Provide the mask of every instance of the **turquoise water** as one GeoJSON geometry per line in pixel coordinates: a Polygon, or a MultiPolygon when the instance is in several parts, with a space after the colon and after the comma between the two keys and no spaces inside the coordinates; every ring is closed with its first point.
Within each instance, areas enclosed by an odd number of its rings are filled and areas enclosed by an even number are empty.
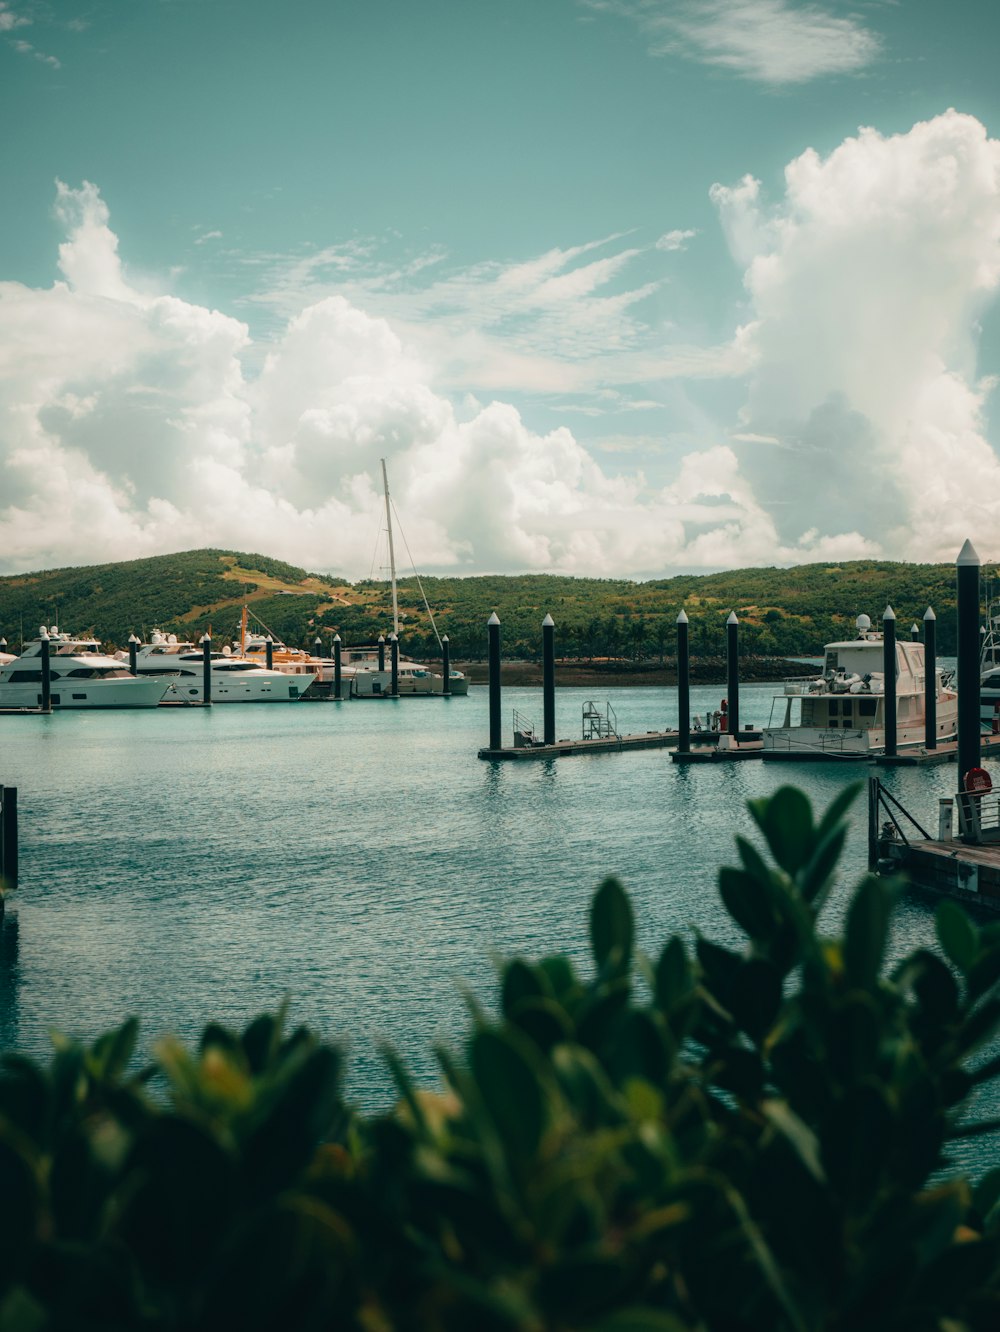
{"type": "MultiPolygon", "coordinates": [[[[366,1109],[385,1104],[390,1094],[377,1043],[390,1040],[420,1076],[433,1078],[432,1043],[457,1041],[466,1024],[462,984],[492,1003],[495,956],[564,950],[585,959],[588,898],[604,874],[618,873],[634,896],[641,947],[658,951],[669,932],[697,927],[736,941],[714,891],[717,866],[734,858],[733,834],[753,829],[744,802],[793,779],[821,806],[847,781],[868,775],[863,763],[674,765],[662,750],[501,764],[481,762],[476,750],[488,740],[487,690],[474,687],[467,698],[178,709],[0,718],[0,783],[19,787],[22,885],[9,904],[3,932],[0,1043],[44,1055],[51,1028],[87,1037],[135,1012],[149,1041],[168,1030],[190,1039],[210,1017],[235,1025],[290,996],[292,1017],[349,1046],[349,1092],[366,1109]]],[[[623,733],[662,729],[677,721],[674,689],[631,689],[607,693],[623,733]]],[[[952,791],[955,767],[886,770],[883,780],[919,818],[936,821],[937,796],[952,791]]],[[[864,796],[856,803],[842,884],[828,910],[839,913],[867,858],[864,796]]],[[[900,907],[894,943],[897,951],[933,939],[933,907],[915,896],[900,907]]],[[[579,736],[585,690],[557,691],[557,735],[579,736]]],[[[541,722],[540,691],[510,688],[502,698],[508,741],[513,708],[541,722]]],[[[741,689],[742,721],[766,723],[773,685],[741,689]]],[[[693,709],[718,707],[720,688],[693,688],[693,709]]]]}

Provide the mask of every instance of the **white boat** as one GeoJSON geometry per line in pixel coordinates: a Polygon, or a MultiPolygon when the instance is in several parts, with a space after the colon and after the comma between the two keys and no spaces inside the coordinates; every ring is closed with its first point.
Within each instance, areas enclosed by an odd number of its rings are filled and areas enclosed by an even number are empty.
{"type": "Polygon", "coordinates": [[[53,711],[86,708],[133,708],[157,706],[170,689],[170,680],[138,680],[120,660],[103,652],[97,638],[75,637],[54,627],[41,629],[39,637],[24,645],[21,654],[0,664],[0,707],[38,709],[42,703],[42,643],[47,640],[49,649],[50,700],[53,711]]]}
{"type": "MultiPolygon", "coordinates": [[[[289,675],[275,669],[269,670],[255,661],[236,655],[228,647],[210,653],[211,673],[211,699],[213,703],[260,702],[294,702],[301,698],[316,676],[313,672],[289,675]]],[[[177,636],[154,631],[149,643],[136,645],[136,670],[140,678],[156,677],[167,680],[174,686],[170,701],[197,703],[203,702],[204,662],[202,649],[189,641],[178,640],[177,636]]]]}
{"type": "MultiPolygon", "coordinates": [[[[391,659],[390,642],[384,645],[384,671],[379,671],[379,655],[377,647],[367,646],[349,649],[344,654],[343,678],[345,690],[354,698],[391,697],[391,659]],[[388,684],[381,678],[383,674],[388,678],[388,684]]],[[[431,696],[444,694],[443,677],[423,664],[400,654],[398,660],[397,688],[399,697],[431,696]]],[[[399,639],[400,626],[392,522],[393,507],[390,499],[385,458],[381,460],[393,614],[393,634],[399,639]]],[[[449,695],[463,696],[468,694],[469,681],[462,671],[449,669],[449,695]]],[[[419,576],[414,568],[414,573],[432,629],[443,652],[443,641],[439,634],[419,576]]]]}
{"type": "Polygon", "coordinates": [[[993,733],[1000,733],[1000,605],[992,601],[987,608],[987,625],[983,632],[980,659],[980,716],[982,724],[993,733]]]}
{"type": "MultiPolygon", "coordinates": [[[[864,758],[885,752],[885,701],[882,633],[873,631],[869,617],[861,614],[857,619],[858,637],[826,644],[823,674],[805,682],[785,682],[783,693],[773,700],[769,725],[763,729],[763,753],[776,756],[864,758]]],[[[925,745],[925,660],[923,643],[896,640],[896,749],[915,749],[925,745]]],[[[957,694],[946,673],[937,667],[935,683],[937,742],[953,740],[957,733],[957,694]]]]}

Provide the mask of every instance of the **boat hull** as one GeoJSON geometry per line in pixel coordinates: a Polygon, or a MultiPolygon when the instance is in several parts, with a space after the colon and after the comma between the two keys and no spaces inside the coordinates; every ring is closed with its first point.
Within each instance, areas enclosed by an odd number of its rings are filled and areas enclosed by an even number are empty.
{"type": "MultiPolygon", "coordinates": [[[[169,681],[129,679],[125,680],[72,682],[68,687],[58,680],[51,681],[50,700],[53,711],[84,709],[124,709],[157,707],[169,689],[169,681]]],[[[38,684],[32,683],[5,683],[0,691],[0,708],[22,708],[36,710],[42,706],[42,695],[38,684]]]]}

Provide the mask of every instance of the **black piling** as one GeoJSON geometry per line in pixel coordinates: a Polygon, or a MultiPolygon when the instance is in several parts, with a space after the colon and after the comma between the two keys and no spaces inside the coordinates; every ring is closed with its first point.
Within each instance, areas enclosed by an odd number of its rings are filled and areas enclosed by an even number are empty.
{"type": "Polygon", "coordinates": [[[140,641],[134,633],[129,636],[128,642],[129,646],[129,666],[130,672],[133,676],[137,676],[137,649],[140,641]]]}
{"type": "Polygon", "coordinates": [[[936,616],[930,605],[923,615],[925,647],[925,749],[934,750],[937,746],[936,734],[937,730],[936,708],[937,696],[936,639],[936,616]]]}
{"type": "Polygon", "coordinates": [[[266,666],[269,670],[273,669],[273,639],[271,635],[268,635],[265,640],[265,650],[266,666]]]}
{"type": "Polygon", "coordinates": [[[727,620],[727,682],[728,704],[728,731],[738,742],[740,729],[739,708],[738,619],[733,610],[727,620]]]}
{"type": "Polygon", "coordinates": [[[546,745],[555,745],[555,663],[554,622],[551,615],[547,613],[542,621],[543,639],[543,740],[546,745]]]}
{"type": "MultiPolygon", "coordinates": [[[[17,887],[18,877],[18,829],[17,806],[17,787],[3,787],[0,796],[0,876],[6,889],[11,890],[17,887]]],[[[2,911],[2,897],[0,897],[0,911],[2,911]]]]}
{"type": "Polygon", "coordinates": [[[313,655],[318,659],[322,658],[322,638],[317,634],[313,644],[313,655]]]}
{"type": "Polygon", "coordinates": [[[393,698],[399,698],[399,647],[397,634],[393,633],[390,638],[391,681],[390,696],[393,698]]]}
{"type": "Polygon", "coordinates": [[[383,635],[380,635],[378,641],[378,670],[383,673],[385,669],[385,639],[383,635]]]}
{"type": "Polygon", "coordinates": [[[897,753],[897,701],[896,678],[897,673],[896,652],[896,617],[891,605],[887,605],[883,618],[883,695],[884,717],[884,749],[886,757],[894,757],[897,753]]]}
{"type": "Polygon", "coordinates": [[[333,642],[334,664],[334,699],[339,701],[342,697],[342,641],[338,632],[334,637],[333,642]]]}
{"type": "Polygon", "coordinates": [[[911,626],[910,634],[912,642],[918,642],[920,639],[920,627],[915,621],[911,626]]]}
{"type": "Polygon", "coordinates": [[[203,652],[203,702],[204,706],[210,706],[212,701],[211,695],[212,691],[211,672],[211,651],[212,641],[210,635],[204,634],[200,640],[203,652]]]}
{"type": "Polygon", "coordinates": [[[47,632],[43,632],[41,639],[40,652],[41,678],[40,711],[44,713],[50,713],[52,709],[51,695],[50,641],[47,632]]]}
{"type": "Polygon", "coordinates": [[[690,667],[689,644],[689,620],[683,608],[676,619],[677,640],[678,733],[677,753],[690,753],[690,667]]]}
{"type": "Polygon", "coordinates": [[[451,697],[450,674],[450,640],[446,633],[441,640],[442,656],[442,695],[446,697],[451,697]]]}
{"type": "Polygon", "coordinates": [[[488,623],[488,666],[490,749],[497,750],[501,748],[501,630],[499,618],[494,611],[490,617],[488,623]]]}
{"type": "Polygon", "coordinates": [[[957,596],[957,658],[958,724],[958,771],[959,791],[964,790],[965,774],[981,764],[980,683],[980,599],[979,594],[980,560],[971,542],[966,540],[956,562],[957,596]]]}

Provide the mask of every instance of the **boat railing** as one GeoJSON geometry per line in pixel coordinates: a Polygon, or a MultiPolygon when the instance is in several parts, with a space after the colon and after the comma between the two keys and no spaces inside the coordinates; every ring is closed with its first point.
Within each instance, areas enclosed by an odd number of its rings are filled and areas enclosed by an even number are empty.
{"type": "Polygon", "coordinates": [[[534,722],[516,709],[513,709],[513,732],[515,748],[529,748],[538,744],[534,722]]]}
{"type": "Polygon", "coordinates": [[[1000,799],[996,792],[959,792],[955,799],[958,816],[959,833],[963,841],[975,844],[1000,842],[1000,799]]]}
{"type": "Polygon", "coordinates": [[[812,749],[819,753],[844,754],[847,741],[853,742],[848,752],[850,757],[858,757],[858,742],[864,739],[867,733],[859,728],[848,728],[835,732],[825,730],[817,733],[816,738],[807,740],[802,733],[802,728],[792,727],[765,730],[765,739],[769,748],[776,750],[799,751],[803,749],[812,749]]]}
{"type": "Polygon", "coordinates": [[[907,824],[925,840],[929,840],[929,836],[922,826],[886,788],[876,775],[868,779],[868,866],[873,872],[879,864],[879,843],[891,840],[908,847],[911,839],[907,835],[907,824]]]}
{"type": "Polygon", "coordinates": [[[604,711],[593,701],[589,700],[583,704],[582,715],[582,735],[584,740],[589,739],[620,738],[616,714],[610,703],[606,703],[604,711]]]}

